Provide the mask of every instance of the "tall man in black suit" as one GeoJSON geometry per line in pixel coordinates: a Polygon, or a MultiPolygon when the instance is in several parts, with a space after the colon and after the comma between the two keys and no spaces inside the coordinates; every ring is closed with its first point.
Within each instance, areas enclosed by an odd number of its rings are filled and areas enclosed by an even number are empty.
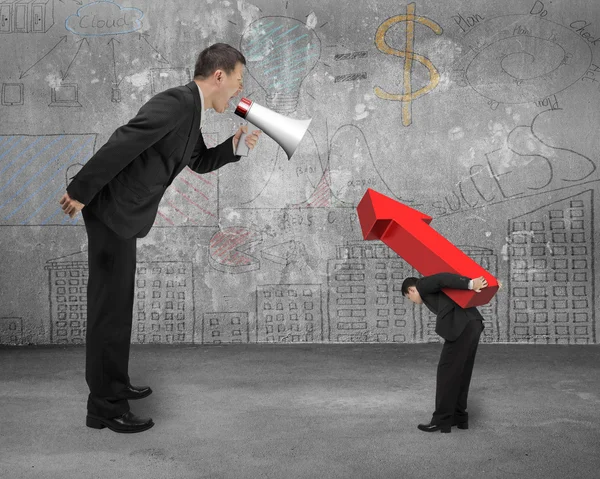
{"type": "MultiPolygon", "coordinates": [[[[104,146],[97,151],[72,180],[60,202],[65,213],[73,217],[81,210],[84,219],[88,238],[89,275],[87,297],[86,378],[90,391],[88,399],[86,425],[95,429],[107,427],[116,432],[130,433],[143,431],[153,426],[153,419],[136,417],[130,410],[128,400],[146,397],[153,391],[148,387],[131,386],[128,370],[136,264],[136,239],[147,235],[154,221],[165,190],[186,166],[198,173],[206,173],[241,159],[234,153],[241,134],[248,129],[244,125],[232,136],[216,147],[207,149],[201,132],[204,110],[211,108],[220,113],[224,112],[233,98],[242,91],[245,58],[237,49],[225,44],[215,44],[202,51],[197,58],[193,81],[186,85],[169,89],[156,95],[143,105],[135,117],[115,131],[104,146]]],[[[261,133],[257,130],[245,137],[247,146],[253,149],[261,133]]]]}
{"type": "Polygon", "coordinates": [[[478,292],[487,286],[487,281],[482,277],[472,279],[452,273],[441,273],[421,278],[409,277],[404,280],[401,288],[403,295],[417,304],[423,304],[436,315],[436,333],[445,339],[437,371],[435,409],[430,424],[419,424],[418,428],[423,431],[434,432],[439,430],[444,433],[450,433],[452,425],[457,425],[459,429],[468,429],[467,398],[475,358],[480,336],[484,328],[482,316],[475,307],[463,309],[441,291],[442,288],[471,289],[478,292]]]}

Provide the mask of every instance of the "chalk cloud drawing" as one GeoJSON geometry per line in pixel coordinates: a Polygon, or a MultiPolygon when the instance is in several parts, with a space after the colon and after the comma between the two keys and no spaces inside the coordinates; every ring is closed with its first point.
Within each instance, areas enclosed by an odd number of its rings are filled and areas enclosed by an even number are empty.
{"type": "Polygon", "coordinates": [[[76,35],[93,37],[98,36],[116,35],[130,33],[141,29],[142,25],[143,12],[136,8],[126,7],[122,7],[118,4],[109,0],[100,0],[85,5],[79,8],[75,14],[68,17],[65,22],[65,28],[76,35]]]}

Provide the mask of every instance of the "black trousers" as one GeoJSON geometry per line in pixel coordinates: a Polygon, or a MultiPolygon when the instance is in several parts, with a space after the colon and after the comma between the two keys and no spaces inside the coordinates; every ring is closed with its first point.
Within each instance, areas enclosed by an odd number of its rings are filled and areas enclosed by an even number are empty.
{"type": "Polygon", "coordinates": [[[467,421],[467,400],[474,362],[480,336],[484,328],[482,320],[472,319],[467,324],[460,336],[454,341],[445,341],[442,350],[437,371],[435,410],[432,419],[431,424],[450,425],[454,420],[458,423],[467,421]]]}
{"type": "Polygon", "coordinates": [[[90,391],[87,405],[88,413],[107,418],[116,417],[129,411],[128,401],[120,396],[126,386],[130,384],[128,372],[136,267],[136,238],[124,239],[115,233],[84,207],[82,211],[88,238],[88,254],[89,274],[87,292],[86,372],[86,380],[90,391]]]}

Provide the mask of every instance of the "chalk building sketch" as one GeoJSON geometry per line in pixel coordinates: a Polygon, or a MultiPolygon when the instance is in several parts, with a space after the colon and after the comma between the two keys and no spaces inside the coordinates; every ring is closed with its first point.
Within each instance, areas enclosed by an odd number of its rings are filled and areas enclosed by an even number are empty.
{"type": "Polygon", "coordinates": [[[44,268],[48,271],[49,278],[50,306],[50,344],[81,344],[85,343],[87,320],[87,289],[88,273],[87,254],[79,252],[68,256],[49,260],[44,268]]]}
{"type": "Polygon", "coordinates": [[[250,332],[247,312],[208,312],[203,314],[203,329],[201,342],[204,344],[217,344],[246,343],[250,343],[250,332]]]}
{"type": "Polygon", "coordinates": [[[19,317],[0,317],[0,345],[23,345],[23,320],[19,317]]]}
{"type": "Polygon", "coordinates": [[[256,288],[256,311],[257,323],[256,334],[257,342],[321,342],[323,338],[323,321],[321,284],[282,284],[280,285],[261,285],[256,288]]]}
{"type": "Polygon", "coordinates": [[[132,335],[132,342],[143,343],[194,343],[195,320],[193,306],[193,270],[192,263],[186,262],[165,262],[138,263],[136,274],[136,286],[132,335]]]}
{"type": "MultiPolygon", "coordinates": [[[[132,343],[193,343],[195,323],[193,304],[193,274],[191,262],[147,262],[141,262],[137,264],[135,296],[133,314],[132,343]]],[[[87,253],[79,252],[68,256],[49,260],[45,267],[49,275],[50,307],[50,343],[55,344],[81,344],[85,342],[87,319],[87,288],[88,272],[87,253]]]]}
{"type": "Polygon", "coordinates": [[[406,277],[415,275],[414,270],[385,245],[381,244],[352,243],[336,247],[336,258],[328,261],[328,283],[329,342],[413,342],[417,339],[417,325],[415,319],[415,309],[410,301],[403,297],[401,290],[402,281],[406,277]]]}
{"type": "Polygon", "coordinates": [[[510,272],[509,339],[513,341],[558,344],[589,344],[595,342],[594,253],[593,206],[593,189],[524,214],[509,221],[510,253],[510,272]]]}

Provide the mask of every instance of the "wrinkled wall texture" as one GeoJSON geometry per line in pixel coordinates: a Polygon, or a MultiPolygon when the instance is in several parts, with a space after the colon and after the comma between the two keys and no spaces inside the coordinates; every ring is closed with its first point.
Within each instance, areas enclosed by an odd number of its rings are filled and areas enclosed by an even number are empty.
{"type": "MultiPolygon", "coordinates": [[[[345,1],[169,1],[82,2],[37,0],[0,2],[0,300],[0,344],[71,344],[84,342],[86,323],[87,240],[81,216],[69,221],[57,205],[68,181],[96,150],[156,92],[191,81],[196,53],[213,42],[224,41],[241,49],[248,61],[244,95],[291,118],[312,118],[310,129],[290,162],[275,141],[265,136],[248,158],[206,176],[185,170],[167,191],[150,235],[138,242],[138,265],[132,341],[139,343],[370,342],[438,342],[429,311],[405,300],[399,290],[403,278],[417,272],[380,241],[363,241],[355,207],[369,187],[433,217],[431,226],[503,282],[505,287],[481,310],[486,320],[483,342],[598,343],[598,181],[600,177],[600,8],[595,0],[419,1],[407,4],[389,0],[345,1]]],[[[210,114],[203,129],[208,144],[219,144],[241,124],[232,109],[224,115],[210,114]]]]}

